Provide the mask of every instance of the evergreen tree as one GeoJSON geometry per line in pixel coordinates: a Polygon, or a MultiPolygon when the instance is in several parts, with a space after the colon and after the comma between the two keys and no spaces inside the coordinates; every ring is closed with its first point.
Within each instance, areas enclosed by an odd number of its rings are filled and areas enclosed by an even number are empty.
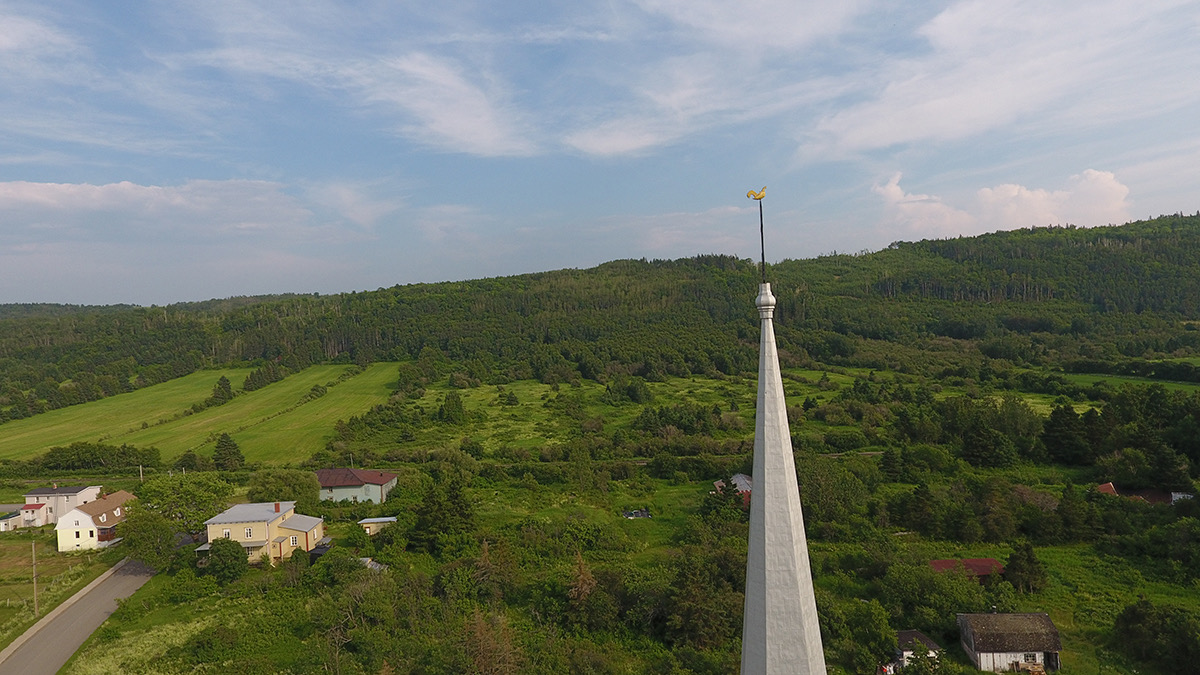
{"type": "Polygon", "coordinates": [[[979,467],[1007,467],[1015,463],[1018,457],[1018,453],[1011,439],[999,430],[983,426],[976,426],[964,435],[962,447],[962,458],[973,465],[979,467]]]}
{"type": "Polygon", "coordinates": [[[207,471],[213,469],[213,462],[195,452],[195,450],[189,448],[177,458],[173,465],[173,469],[184,471],[207,471]]]}
{"type": "Polygon", "coordinates": [[[223,432],[217,440],[213,455],[213,462],[216,467],[221,470],[232,471],[242,468],[245,462],[244,457],[239,447],[229,434],[223,432]]]}
{"type": "Polygon", "coordinates": [[[1053,408],[1044,426],[1041,438],[1051,459],[1060,463],[1075,465],[1090,465],[1094,459],[1093,449],[1087,441],[1082,420],[1069,403],[1064,402],[1053,408]]]}
{"type": "Polygon", "coordinates": [[[213,389],[212,394],[206,403],[210,406],[219,406],[231,400],[234,396],[230,382],[226,376],[222,375],[213,389]]]}
{"type": "Polygon", "coordinates": [[[1043,565],[1036,555],[1031,544],[1026,540],[1017,545],[1015,549],[1008,559],[1004,574],[1005,579],[1017,590],[1024,593],[1031,593],[1039,591],[1045,587],[1048,581],[1048,577],[1043,565]]]}
{"type": "Polygon", "coordinates": [[[896,448],[889,447],[885,449],[881,458],[881,469],[884,475],[891,481],[899,481],[903,473],[903,459],[900,452],[896,448]]]}
{"type": "Polygon", "coordinates": [[[466,415],[460,395],[455,391],[449,391],[446,395],[436,414],[436,419],[444,423],[454,425],[463,423],[466,419],[466,415]]]}
{"type": "Polygon", "coordinates": [[[1063,538],[1067,541],[1087,541],[1091,539],[1093,527],[1092,522],[1091,507],[1085,500],[1081,491],[1069,481],[1064,487],[1062,498],[1057,505],[1056,510],[1062,525],[1063,538]]]}

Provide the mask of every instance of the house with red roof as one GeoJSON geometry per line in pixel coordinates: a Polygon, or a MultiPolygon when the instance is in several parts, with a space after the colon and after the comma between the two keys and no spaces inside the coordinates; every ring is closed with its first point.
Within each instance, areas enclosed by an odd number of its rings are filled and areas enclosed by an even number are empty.
{"type": "Polygon", "coordinates": [[[396,485],[398,477],[395,473],[371,470],[347,468],[332,468],[315,471],[320,485],[320,499],[325,500],[381,503],[387,499],[387,495],[396,485]]]}
{"type": "Polygon", "coordinates": [[[1191,493],[1158,489],[1148,489],[1136,490],[1120,489],[1111,482],[1107,482],[1096,487],[1096,491],[1102,494],[1143,501],[1152,504],[1174,504],[1183,499],[1190,499],[1194,497],[1191,493]]]}

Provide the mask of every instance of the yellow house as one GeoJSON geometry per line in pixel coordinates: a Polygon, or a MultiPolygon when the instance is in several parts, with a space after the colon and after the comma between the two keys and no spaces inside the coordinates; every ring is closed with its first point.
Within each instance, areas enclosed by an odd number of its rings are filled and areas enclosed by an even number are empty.
{"type": "Polygon", "coordinates": [[[208,551],[212,542],[219,538],[230,539],[239,543],[246,552],[248,559],[253,562],[258,561],[264,553],[268,554],[272,563],[288,558],[298,548],[307,552],[326,541],[323,519],[295,513],[295,501],[239,504],[205,521],[208,542],[198,547],[196,551],[208,551]]]}

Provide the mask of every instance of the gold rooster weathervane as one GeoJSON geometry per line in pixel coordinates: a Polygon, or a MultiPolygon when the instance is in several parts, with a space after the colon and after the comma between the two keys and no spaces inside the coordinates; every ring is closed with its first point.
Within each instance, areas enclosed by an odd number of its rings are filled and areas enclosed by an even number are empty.
{"type": "Polygon", "coordinates": [[[756,192],[752,190],[748,191],[747,197],[757,201],[759,205],[760,215],[760,244],[762,249],[761,268],[762,283],[766,284],[765,271],[765,238],[763,232],[763,220],[762,201],[765,196],[766,185],[760,191],[756,192]]]}

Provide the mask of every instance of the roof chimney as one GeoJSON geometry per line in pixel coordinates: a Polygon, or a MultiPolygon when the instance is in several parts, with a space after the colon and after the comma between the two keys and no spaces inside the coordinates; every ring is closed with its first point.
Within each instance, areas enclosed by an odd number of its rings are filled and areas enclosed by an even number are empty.
{"type": "Polygon", "coordinates": [[[279,513],[280,511],[280,502],[275,502],[274,505],[274,509],[275,513],[279,513]]]}

